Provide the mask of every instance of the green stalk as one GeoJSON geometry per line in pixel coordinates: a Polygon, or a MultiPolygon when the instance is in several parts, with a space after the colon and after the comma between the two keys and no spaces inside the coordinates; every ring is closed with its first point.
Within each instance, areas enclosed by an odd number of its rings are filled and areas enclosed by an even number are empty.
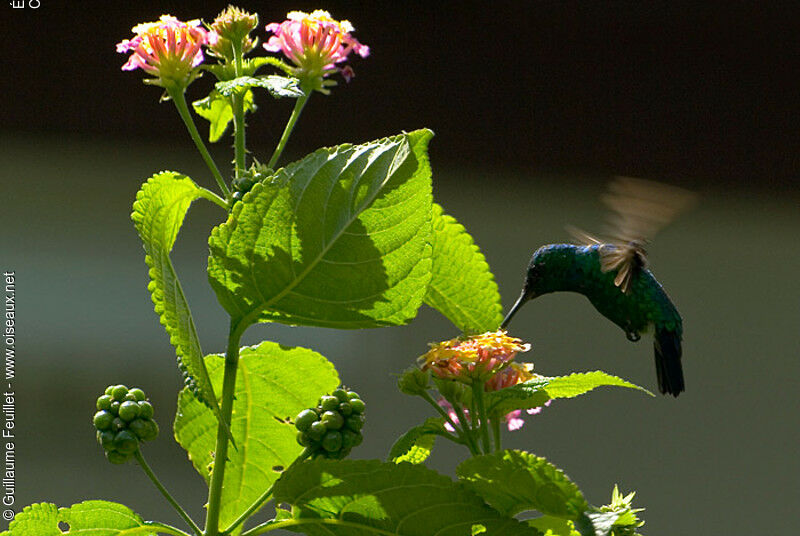
{"type": "Polygon", "coordinates": [[[465,445],[472,451],[472,442],[466,437],[462,428],[455,423],[444,409],[432,398],[430,394],[424,391],[419,395],[436,409],[436,410],[456,432],[457,437],[451,436],[449,433],[441,434],[442,436],[465,445]]]}
{"type": "Polygon", "coordinates": [[[175,87],[168,87],[167,91],[175,105],[192,139],[226,199],[227,200],[231,199],[231,193],[221,175],[219,170],[207,149],[195,125],[188,108],[185,98],[183,90],[175,87]]]}
{"type": "MultiPolygon", "coordinates": [[[[272,483],[264,493],[227,528],[223,532],[223,534],[230,534],[242,523],[262,507],[271,496],[276,481],[272,483]]],[[[292,463],[286,470],[290,469],[294,465],[301,462],[309,457],[314,451],[307,447],[292,463]]]]}
{"type": "Polygon", "coordinates": [[[463,423],[463,431],[468,443],[468,447],[473,455],[479,455],[480,453],[475,437],[473,436],[472,429],[460,404],[455,404],[454,402],[453,407],[460,423],[463,423]]]}
{"type": "MultiPolygon", "coordinates": [[[[239,178],[246,168],[246,145],[245,143],[246,131],[244,107],[244,99],[245,91],[235,91],[232,97],[232,104],[234,119],[235,177],[239,178]]],[[[235,61],[235,71],[236,77],[242,76],[243,65],[242,67],[243,56],[240,42],[232,42],[235,61]]]]}
{"type": "Polygon", "coordinates": [[[494,438],[494,452],[498,452],[502,449],[500,421],[499,419],[491,419],[494,438]]]}
{"type": "Polygon", "coordinates": [[[227,211],[228,209],[228,205],[225,200],[215,193],[203,187],[199,187],[200,189],[200,196],[212,202],[227,211]]]}
{"type": "Polygon", "coordinates": [[[208,508],[204,536],[219,536],[219,520],[222,489],[228,449],[228,426],[231,421],[239,356],[239,343],[242,333],[231,324],[225,358],[223,385],[221,404],[221,416],[224,421],[218,422],[214,465],[209,487],[208,508]]]}
{"type": "Polygon", "coordinates": [[[274,169],[277,162],[282,153],[284,148],[303,109],[311,94],[310,91],[300,97],[299,97],[279,142],[267,166],[268,167],[274,169]]]}
{"type": "MultiPolygon", "coordinates": [[[[343,528],[353,528],[355,532],[361,533],[367,529],[365,523],[351,522],[339,519],[319,518],[311,518],[309,519],[291,519],[277,522],[273,521],[266,522],[252,528],[242,533],[241,536],[254,536],[275,530],[306,525],[328,525],[343,528]]],[[[368,526],[369,533],[384,536],[396,536],[398,532],[385,530],[372,526],[368,526]]]]}
{"type": "Polygon", "coordinates": [[[478,417],[480,422],[480,427],[483,449],[485,454],[489,454],[491,450],[487,418],[489,417],[486,413],[483,397],[484,389],[484,382],[473,382],[472,387],[473,399],[477,406],[478,417]]]}
{"type": "Polygon", "coordinates": [[[153,483],[179,515],[189,526],[196,535],[201,536],[203,534],[201,530],[180,505],[171,495],[165,487],[161,483],[147,463],[138,447],[134,455],[136,460],[153,483]]]}

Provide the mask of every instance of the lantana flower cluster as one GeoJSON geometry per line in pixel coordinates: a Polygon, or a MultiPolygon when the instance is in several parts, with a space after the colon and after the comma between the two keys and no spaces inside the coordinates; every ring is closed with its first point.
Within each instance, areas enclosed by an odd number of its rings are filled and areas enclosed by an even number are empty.
{"type": "Polygon", "coordinates": [[[170,15],[162,15],[158,21],[139,24],[131,29],[135,37],[129,40],[123,40],[115,46],[118,53],[132,52],[127,62],[123,65],[122,70],[134,70],[138,68],[158,78],[146,82],[165,87],[171,84],[183,87],[187,86],[196,75],[194,68],[204,61],[202,46],[207,44],[208,33],[197,19],[185,23],[170,15]]]}
{"type": "MultiPolygon", "coordinates": [[[[199,75],[198,66],[204,61],[203,46],[207,46],[212,55],[224,60],[234,61],[232,41],[237,41],[237,48],[244,54],[254,49],[256,41],[248,36],[258,23],[258,16],[230,6],[218,16],[206,31],[198,19],[183,22],[170,15],[162,15],[158,21],[139,24],[132,29],[135,36],[117,43],[117,53],[132,53],[121,69],[128,70],[140,69],[155,77],[145,82],[164,87],[175,86],[183,89],[199,75]]],[[[299,11],[288,12],[286,21],[267,24],[266,31],[272,34],[263,46],[268,52],[281,52],[295,67],[284,67],[298,78],[304,90],[329,93],[329,87],[336,85],[334,81],[324,79],[338,72],[349,82],[354,73],[349,66],[342,66],[352,52],[364,58],[369,55],[369,47],[361,43],[351,35],[354,29],[350,21],[333,19],[328,11],[317,10],[310,13],[299,11]]]]}
{"type": "MultiPolygon", "coordinates": [[[[444,380],[451,380],[470,385],[482,382],[484,391],[488,392],[500,390],[535,378],[532,363],[518,363],[514,361],[517,353],[530,351],[530,344],[509,336],[505,331],[499,330],[463,339],[458,338],[431,345],[431,349],[419,358],[420,367],[424,370],[429,370],[437,377],[444,380]]],[[[523,425],[522,410],[515,410],[505,415],[504,419],[510,431],[519,430],[523,425]]],[[[437,402],[444,409],[455,424],[459,424],[457,413],[450,402],[443,398],[437,402]]],[[[525,410],[529,414],[541,413],[542,407],[525,410]]],[[[469,409],[462,410],[466,419],[470,419],[469,409]]],[[[452,432],[453,428],[449,424],[445,427],[452,432]]]]}
{"type": "Polygon", "coordinates": [[[350,34],[355,30],[348,20],[338,21],[333,19],[327,11],[316,10],[309,14],[298,10],[287,14],[287,20],[280,23],[272,23],[267,25],[266,29],[273,34],[263,47],[270,52],[282,52],[296,66],[292,73],[311,89],[327,93],[325,86],[334,84],[324,82],[323,78],[339,71],[348,82],[354,74],[349,66],[343,68],[339,67],[353,51],[363,58],[369,56],[369,47],[362,44],[350,34]]]}
{"type": "Polygon", "coordinates": [[[483,334],[463,339],[458,338],[431,345],[431,350],[419,358],[422,370],[429,370],[439,378],[455,380],[468,384],[475,382],[485,382],[491,379],[499,372],[510,364],[519,352],[527,352],[530,348],[530,344],[524,343],[519,339],[508,336],[504,330],[493,332],[487,332],[483,334]]]}

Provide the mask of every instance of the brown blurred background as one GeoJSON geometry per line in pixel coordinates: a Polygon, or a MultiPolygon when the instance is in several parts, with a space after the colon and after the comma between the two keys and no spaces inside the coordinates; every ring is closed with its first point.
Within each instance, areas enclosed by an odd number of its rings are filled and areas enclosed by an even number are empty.
{"type": "MultiPolygon", "coordinates": [[[[676,400],[608,390],[554,405],[507,439],[510,445],[544,455],[566,470],[595,505],[607,502],[615,481],[647,508],[645,534],[720,534],[791,533],[800,489],[797,457],[800,326],[800,213],[798,113],[800,109],[798,19],[790,4],[662,2],[510,2],[499,4],[334,2],[241,4],[271,23],[292,9],[328,8],[335,17],[350,19],[373,55],[352,61],[356,79],[311,100],[287,149],[287,158],[342,141],[358,142],[425,126],[437,132],[431,146],[436,198],[469,229],[488,258],[508,308],[516,296],[530,252],[543,243],[565,240],[564,223],[595,230],[604,216],[597,198],[612,175],[625,174],[664,180],[699,191],[700,206],[664,231],[651,247],[653,268],[684,315],[687,392],[676,400]]],[[[169,103],[158,104],[159,90],[141,85],[141,74],[119,71],[124,58],[113,50],[134,24],[166,14],[210,20],[227,2],[71,2],[43,0],[39,10],[0,8],[3,103],[0,107],[0,266],[18,273],[18,507],[41,499],[67,505],[89,497],[123,502],[146,517],[179,523],[135,466],[113,467],[103,461],[89,422],[95,398],[109,382],[142,386],[154,400],[163,435],[148,451],[151,464],[194,516],[201,517],[206,488],[170,436],[178,378],[172,350],[149,302],[142,251],[127,214],[143,179],[162,168],[183,171],[210,188],[213,184],[169,103]]],[[[370,404],[366,438],[355,457],[384,457],[395,437],[430,413],[395,390],[393,376],[425,350],[427,342],[454,336],[454,329],[435,312],[425,308],[409,327],[355,332],[259,325],[247,333],[247,344],[266,339],[310,347],[326,355],[370,404]]],[[[545,375],[600,368],[655,390],[650,340],[633,345],[578,295],[554,295],[530,304],[515,321],[515,334],[533,341],[531,358],[545,375]]],[[[218,210],[197,204],[192,210],[173,254],[208,352],[221,350],[226,320],[205,280],[206,234],[219,220],[218,210]]],[[[250,118],[249,147],[260,159],[269,155],[293,104],[260,96],[261,111],[250,118]]],[[[441,448],[429,466],[451,473],[463,451],[441,448]]],[[[190,99],[201,98],[212,82],[205,76],[190,89],[190,99]]],[[[214,150],[220,164],[230,160],[227,137],[214,150]]]]}

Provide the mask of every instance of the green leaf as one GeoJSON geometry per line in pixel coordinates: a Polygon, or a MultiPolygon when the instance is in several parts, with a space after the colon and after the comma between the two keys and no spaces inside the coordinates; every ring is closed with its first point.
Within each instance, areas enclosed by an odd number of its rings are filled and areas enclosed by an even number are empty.
{"type": "Polygon", "coordinates": [[[232,95],[243,88],[260,88],[267,89],[272,96],[276,98],[287,97],[296,98],[301,97],[305,94],[299,87],[299,81],[295,78],[273,75],[259,77],[245,76],[240,77],[227,81],[217,82],[215,85],[216,90],[223,96],[228,97],[232,95]]]}
{"type": "MultiPolygon", "coordinates": [[[[225,132],[230,124],[233,120],[233,110],[229,99],[214,89],[206,98],[195,101],[192,104],[194,109],[197,114],[209,121],[209,142],[213,143],[219,140],[225,132]]],[[[252,91],[246,91],[244,99],[244,107],[246,113],[255,109],[252,91]]]]}
{"type": "Polygon", "coordinates": [[[262,56],[245,59],[242,71],[244,75],[252,75],[263,66],[270,65],[282,71],[287,75],[291,76],[293,72],[293,68],[283,61],[276,57],[268,56],[262,56]]]}
{"type": "MultiPolygon", "coordinates": [[[[315,406],[320,396],[334,390],[340,383],[332,364],[319,354],[308,349],[287,347],[271,342],[264,342],[257,346],[241,348],[231,426],[237,449],[228,453],[229,458],[224,477],[220,519],[221,527],[226,527],[250,506],[269,487],[304,449],[296,442],[297,431],[288,420],[293,418],[303,409],[315,406]]],[[[216,438],[216,424],[210,411],[185,390],[179,394],[178,411],[174,427],[176,440],[186,451],[195,468],[208,482],[216,438]]],[[[223,377],[224,357],[212,354],[205,359],[214,385],[220,390],[223,377]]]]}
{"type": "Polygon", "coordinates": [[[256,322],[277,321],[290,324],[353,329],[405,324],[416,315],[430,281],[431,176],[426,149],[432,132],[422,130],[360,145],[345,145],[319,150],[277,172],[272,181],[259,182],[236,204],[227,222],[213,229],[210,239],[209,278],[220,302],[236,322],[239,331],[256,322]]]}
{"type": "Polygon", "coordinates": [[[443,213],[441,206],[433,204],[433,255],[432,278],[425,297],[425,303],[438,310],[466,334],[473,334],[496,330],[502,321],[502,306],[497,285],[483,254],[463,226],[452,217],[443,213]]]}
{"type": "Polygon", "coordinates": [[[527,510],[537,510],[546,515],[572,520],[576,519],[588,508],[588,504],[577,486],[568,479],[564,473],[545,459],[523,451],[506,450],[491,454],[473,457],[460,464],[456,470],[458,478],[499,512],[505,515],[514,515],[527,510]]]}
{"type": "MultiPolygon", "coordinates": [[[[58,508],[52,503],[39,503],[28,506],[18,513],[3,536],[116,536],[129,529],[146,527],[145,522],[135,513],[124,505],[100,500],[92,500],[76,504],[68,508],[58,508]]],[[[141,535],[155,535],[157,530],[145,530],[141,535]]]]}
{"type": "Polygon", "coordinates": [[[432,417],[427,419],[423,424],[412,428],[398,439],[391,448],[389,455],[389,460],[395,463],[408,462],[414,464],[419,464],[424,462],[430,455],[437,435],[446,433],[444,426],[444,418],[438,417],[432,417]]]}
{"type": "Polygon", "coordinates": [[[285,473],[275,486],[275,501],[292,505],[292,517],[298,524],[292,528],[288,522],[286,528],[312,535],[329,535],[364,536],[368,535],[439,536],[468,535],[474,525],[482,525],[485,529],[484,533],[508,536],[525,535],[536,536],[535,530],[512,518],[502,516],[487,506],[474,494],[446,477],[419,465],[384,463],[374,460],[339,461],[316,460],[298,464],[285,473]]]}
{"type": "Polygon", "coordinates": [[[581,534],[574,529],[573,522],[565,519],[545,515],[534,519],[527,520],[528,525],[537,529],[541,532],[543,536],[581,536],[581,534]]]}
{"type": "Polygon", "coordinates": [[[493,415],[503,415],[513,410],[535,408],[541,406],[551,399],[572,398],[586,393],[600,386],[613,386],[637,389],[653,396],[650,392],[643,388],[620,378],[601,371],[594,371],[582,373],[574,373],[566,376],[552,377],[541,376],[520,384],[497,391],[486,393],[485,403],[488,411],[493,415]]]}
{"type": "Polygon", "coordinates": [[[213,410],[217,418],[221,421],[220,410],[203,360],[203,356],[192,315],[169,255],[191,202],[203,196],[202,190],[186,175],[165,171],[155,175],[148,180],[137,194],[131,217],[144,246],[151,282],[148,286],[156,312],[165,328],[176,351],[179,367],[184,375],[185,382],[199,400],[213,410]]]}

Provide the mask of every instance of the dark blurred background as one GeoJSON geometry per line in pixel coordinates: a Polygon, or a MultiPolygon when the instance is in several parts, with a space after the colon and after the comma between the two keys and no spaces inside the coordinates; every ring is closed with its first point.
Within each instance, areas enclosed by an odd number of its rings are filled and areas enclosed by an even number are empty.
{"type": "MultiPolygon", "coordinates": [[[[310,101],[285,154],[295,158],[321,145],[363,141],[425,126],[437,132],[431,146],[435,196],[470,231],[488,258],[507,306],[515,299],[530,252],[543,243],[565,240],[564,223],[595,230],[605,214],[597,198],[612,175],[623,174],[658,179],[694,189],[701,194],[700,206],[661,233],[651,248],[653,268],[684,314],[687,391],[676,400],[608,390],[554,405],[508,438],[510,445],[544,455],[565,469],[595,505],[607,502],[615,481],[645,506],[646,534],[714,534],[791,533],[800,489],[798,409],[800,330],[800,207],[798,131],[800,48],[796,3],[599,2],[411,3],[282,1],[241,6],[259,12],[263,23],[282,20],[287,10],[324,8],[353,23],[372,56],[351,61],[356,79],[310,101]]],[[[40,499],[68,505],[88,497],[123,501],[146,517],[179,523],[135,466],[113,467],[103,461],[89,422],[94,399],[109,382],[142,386],[155,402],[162,438],[148,450],[151,464],[195,516],[201,517],[206,488],[169,436],[179,378],[171,348],[151,308],[142,251],[127,214],[143,179],[162,169],[181,170],[209,187],[213,185],[170,103],[158,103],[159,89],[141,85],[141,73],[119,71],[125,57],[114,52],[114,43],[129,37],[132,25],[166,14],[211,20],[228,2],[71,2],[43,0],[38,10],[1,7],[0,268],[17,270],[19,307],[17,508],[40,499]]],[[[409,327],[355,332],[259,325],[247,332],[247,344],[266,339],[313,348],[327,356],[370,404],[367,438],[356,457],[384,457],[395,437],[428,415],[427,409],[394,390],[394,377],[433,341],[455,336],[452,326],[426,307],[409,327]]],[[[649,339],[634,345],[576,294],[543,297],[520,313],[513,330],[533,343],[531,358],[545,375],[600,368],[656,390],[649,339]]],[[[193,206],[173,255],[208,352],[222,350],[226,320],[205,279],[206,235],[219,220],[217,209],[193,206]]],[[[260,112],[249,119],[248,144],[255,157],[267,158],[293,105],[260,95],[260,112]]],[[[429,465],[450,473],[464,452],[441,448],[429,465]]],[[[212,83],[206,76],[189,88],[190,99],[201,98],[212,83]]],[[[230,159],[228,136],[214,150],[220,164],[230,159]]]]}

